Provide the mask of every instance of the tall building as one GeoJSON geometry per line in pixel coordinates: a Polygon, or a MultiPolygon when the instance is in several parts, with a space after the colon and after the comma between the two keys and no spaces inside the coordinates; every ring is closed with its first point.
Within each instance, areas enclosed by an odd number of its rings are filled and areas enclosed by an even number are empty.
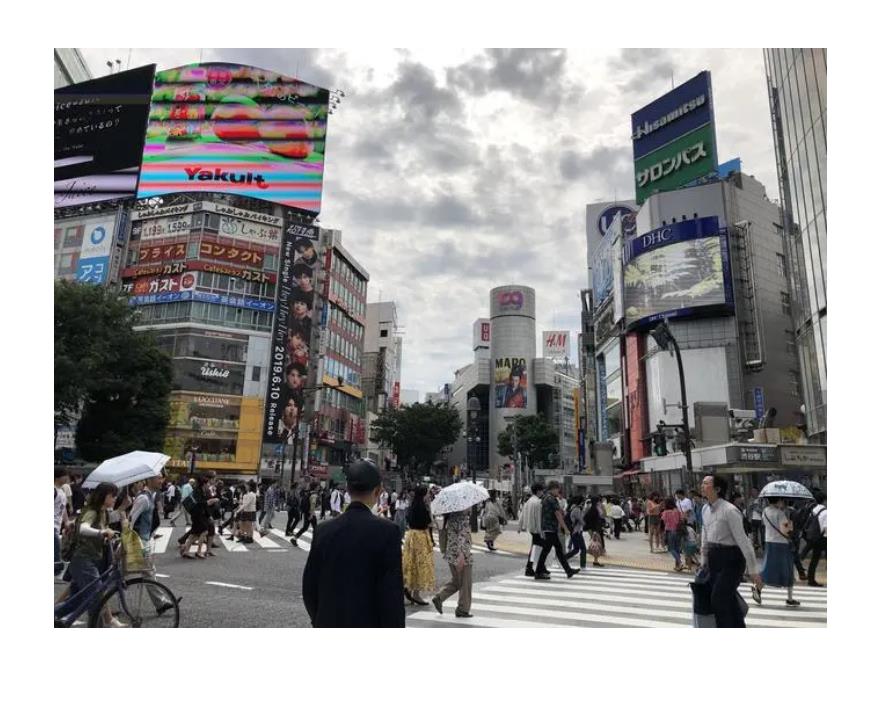
{"type": "Polygon", "coordinates": [[[366,320],[366,303],[369,274],[342,243],[340,230],[323,229],[322,233],[325,252],[324,278],[320,282],[316,302],[322,306],[315,311],[320,324],[320,335],[313,347],[318,363],[314,408],[316,413],[305,455],[308,461],[308,470],[315,476],[329,476],[335,480],[342,480],[345,465],[354,458],[361,457],[366,447],[366,421],[363,386],[363,355],[366,320]]]}
{"type": "Polygon", "coordinates": [[[90,70],[78,48],[54,48],[54,88],[57,89],[68,85],[86,81],[93,78],[90,70]]]}
{"type": "Polygon", "coordinates": [[[367,303],[364,348],[364,392],[367,399],[367,410],[377,413],[388,407],[396,407],[400,406],[402,346],[402,338],[397,334],[398,328],[397,306],[394,302],[367,303]]]}
{"type": "Polygon", "coordinates": [[[783,207],[782,223],[791,287],[790,291],[796,343],[800,359],[801,379],[808,438],[823,445],[827,441],[826,296],[827,256],[826,236],[827,158],[827,49],[768,49],[764,52],[781,199],[783,207]]]}

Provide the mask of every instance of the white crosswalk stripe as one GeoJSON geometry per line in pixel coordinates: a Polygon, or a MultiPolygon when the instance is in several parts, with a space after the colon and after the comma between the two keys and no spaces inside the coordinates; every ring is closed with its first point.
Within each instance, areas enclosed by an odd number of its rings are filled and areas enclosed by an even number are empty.
{"type": "MultiPolygon", "coordinates": [[[[479,627],[574,627],[578,626],[686,628],[692,625],[692,596],[688,584],[692,578],[668,573],[616,568],[587,568],[570,580],[565,577],[561,568],[554,566],[551,580],[535,580],[521,574],[473,584],[472,619],[456,618],[453,612],[457,607],[457,596],[443,602],[444,614],[440,615],[433,608],[411,613],[407,618],[407,626],[457,625],[479,627]]],[[[785,605],[785,591],[765,588],[762,607],[751,600],[750,585],[745,583],[739,590],[750,606],[745,624],[750,627],[822,628],[827,625],[827,588],[798,587],[793,596],[801,602],[801,607],[790,608],[785,605]]]]}

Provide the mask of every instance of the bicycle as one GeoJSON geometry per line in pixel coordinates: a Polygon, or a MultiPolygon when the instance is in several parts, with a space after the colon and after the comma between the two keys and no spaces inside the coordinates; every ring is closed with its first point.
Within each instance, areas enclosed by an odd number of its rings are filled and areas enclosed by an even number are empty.
{"type": "Polygon", "coordinates": [[[83,614],[88,613],[88,626],[99,628],[114,627],[147,628],[178,628],[180,620],[179,601],[168,587],[144,576],[128,578],[123,568],[123,550],[120,542],[117,538],[108,544],[111,560],[107,568],[98,578],[69,598],[54,605],[54,628],[71,628],[83,614]],[[101,601],[95,612],[90,609],[98,597],[101,601]],[[109,620],[118,620],[114,624],[109,620]]]}

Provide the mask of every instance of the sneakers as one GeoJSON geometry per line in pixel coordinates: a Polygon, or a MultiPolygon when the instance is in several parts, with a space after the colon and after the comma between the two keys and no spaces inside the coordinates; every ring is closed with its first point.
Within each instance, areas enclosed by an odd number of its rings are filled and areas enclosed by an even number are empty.
{"type": "Polygon", "coordinates": [[[787,599],[786,601],[786,605],[788,606],[795,607],[800,606],[801,602],[795,599],[787,599]]]}
{"type": "Polygon", "coordinates": [[[468,612],[459,611],[455,611],[455,616],[458,618],[471,618],[474,616],[468,612]]]}
{"type": "Polygon", "coordinates": [[[442,602],[438,597],[434,597],[431,601],[438,612],[439,614],[443,614],[443,607],[442,602]]]}
{"type": "Polygon", "coordinates": [[[290,540],[290,543],[297,548],[298,544],[296,537],[292,537],[290,540]]]}
{"type": "Polygon", "coordinates": [[[546,573],[536,573],[535,575],[535,579],[538,580],[550,580],[550,576],[546,573]]]}
{"type": "Polygon", "coordinates": [[[117,628],[128,628],[128,624],[122,623],[117,617],[113,617],[109,623],[110,627],[117,628]]]}

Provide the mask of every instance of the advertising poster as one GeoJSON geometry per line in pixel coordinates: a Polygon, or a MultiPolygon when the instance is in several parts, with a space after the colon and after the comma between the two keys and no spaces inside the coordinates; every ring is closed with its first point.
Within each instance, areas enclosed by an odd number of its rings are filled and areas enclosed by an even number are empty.
{"type": "Polygon", "coordinates": [[[312,310],[314,303],[314,280],[317,258],[310,258],[315,252],[319,237],[319,228],[294,221],[289,211],[281,248],[278,274],[274,324],[270,350],[270,361],[265,408],[263,439],[264,445],[289,443],[302,417],[305,399],[304,390],[311,364],[310,347],[312,328],[312,310]]]}
{"type": "Polygon", "coordinates": [[[196,286],[196,273],[185,273],[179,276],[172,276],[149,278],[140,278],[134,281],[131,292],[135,295],[140,295],[172,292],[187,291],[193,290],[196,286]]]}
{"type": "Polygon", "coordinates": [[[77,266],[76,280],[83,283],[102,284],[107,282],[109,277],[109,261],[113,243],[115,220],[114,211],[109,217],[87,220],[84,227],[82,244],[77,266]]]}
{"type": "Polygon", "coordinates": [[[496,408],[527,409],[527,397],[528,375],[526,358],[495,358],[494,376],[496,408]]]}
{"type": "Polygon", "coordinates": [[[259,268],[262,268],[265,254],[263,250],[252,247],[245,248],[221,243],[204,237],[201,239],[199,255],[201,259],[216,260],[259,268]]]}
{"type": "Polygon", "coordinates": [[[95,203],[111,199],[130,198],[136,195],[155,69],[155,64],[55,89],[54,132],[54,208],[95,203]]]}
{"type": "Polygon", "coordinates": [[[631,120],[637,204],[642,204],[647,197],[655,192],[676,189],[717,170],[717,157],[712,100],[711,76],[708,71],[704,71],[632,114],[631,120]]]}
{"type": "Polygon", "coordinates": [[[138,194],[140,198],[175,192],[222,192],[270,201],[316,214],[320,212],[329,98],[329,91],[271,71],[235,64],[205,63],[185,66],[158,72],[155,77],[138,194]]]}
{"type": "Polygon", "coordinates": [[[558,360],[564,360],[568,358],[570,354],[569,345],[569,331],[543,331],[543,357],[558,360]]]}
{"type": "Polygon", "coordinates": [[[164,244],[157,246],[151,246],[143,245],[138,248],[137,253],[137,264],[142,264],[159,263],[167,261],[173,261],[185,259],[187,251],[187,242],[176,242],[169,244],[164,244]]]}
{"type": "Polygon", "coordinates": [[[642,235],[630,243],[625,250],[624,280],[624,312],[627,323],[652,320],[665,314],[684,315],[693,309],[730,303],[729,276],[724,240],[719,234],[717,216],[679,222],[642,235]]]}
{"type": "Polygon", "coordinates": [[[146,240],[177,236],[188,236],[194,228],[194,214],[185,214],[171,217],[166,217],[143,221],[139,226],[139,231],[140,239],[144,241],[146,240]]]}

